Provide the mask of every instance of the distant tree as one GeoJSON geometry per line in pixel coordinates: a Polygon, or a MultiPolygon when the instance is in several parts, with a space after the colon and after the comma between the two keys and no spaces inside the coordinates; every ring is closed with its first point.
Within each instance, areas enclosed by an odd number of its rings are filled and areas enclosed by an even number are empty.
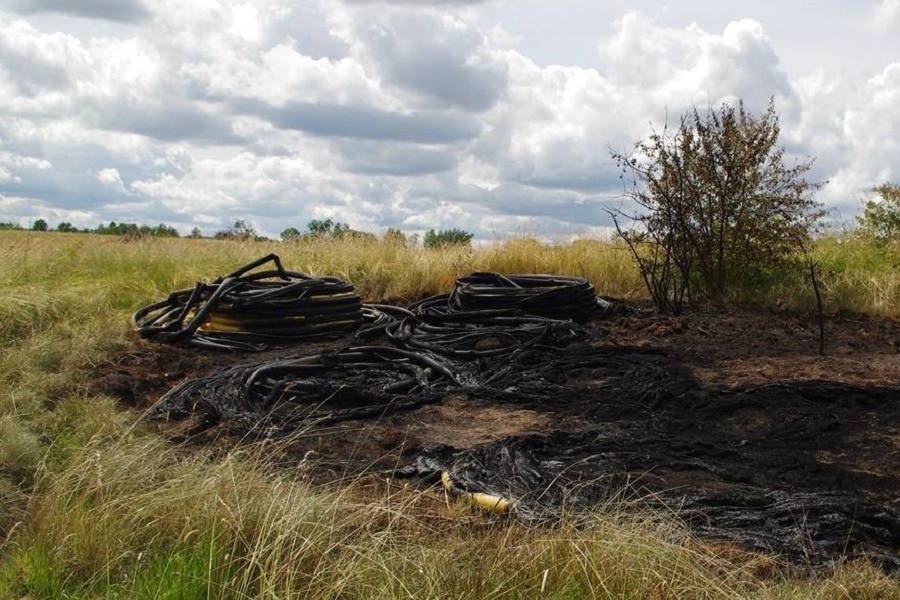
{"type": "Polygon", "coordinates": [[[152,226],[144,224],[140,225],[133,223],[117,223],[111,220],[107,225],[101,224],[96,229],[87,231],[89,232],[104,235],[114,235],[125,236],[130,238],[151,237],[179,237],[179,233],[174,227],[161,223],[156,226],[152,226]]]}
{"type": "Polygon", "coordinates": [[[47,221],[41,218],[39,218],[33,223],[32,228],[33,231],[48,231],[49,227],[47,221]]]}
{"type": "Polygon", "coordinates": [[[295,241],[301,238],[302,234],[297,228],[293,227],[288,227],[281,232],[280,236],[283,241],[295,241]]]}
{"type": "Polygon", "coordinates": [[[78,232],[78,229],[69,222],[61,222],[56,228],[58,232],[62,232],[71,233],[78,232]]]}
{"type": "Polygon", "coordinates": [[[448,246],[469,246],[474,235],[463,230],[454,228],[455,229],[441,230],[436,232],[432,229],[425,233],[423,242],[425,248],[436,248],[448,246]]]}
{"type": "Polygon", "coordinates": [[[900,240],[900,184],[886,183],[876,187],[871,190],[881,198],[871,199],[866,202],[862,216],[857,217],[858,223],[862,232],[881,242],[893,240],[900,240]]]}
{"type": "MultiPolygon", "coordinates": [[[[161,223],[154,227],[148,227],[148,234],[154,237],[179,238],[180,236],[179,232],[174,227],[161,223]]],[[[143,229],[144,225],[140,228],[143,229]]]]}
{"type": "Polygon", "coordinates": [[[265,241],[267,238],[258,235],[256,230],[244,220],[237,220],[230,229],[217,231],[213,236],[216,239],[247,241],[265,241]]]}
{"type": "Polygon", "coordinates": [[[23,230],[22,226],[11,222],[4,222],[0,224],[0,230],[23,230]]]}
{"type": "Polygon", "coordinates": [[[257,236],[257,231],[243,220],[236,220],[232,227],[232,237],[241,240],[254,240],[257,236]]]}
{"type": "Polygon", "coordinates": [[[349,224],[341,222],[336,222],[330,218],[324,219],[313,219],[308,223],[307,228],[308,234],[312,236],[323,236],[340,237],[351,230],[349,224]]]}
{"type": "Polygon", "coordinates": [[[117,231],[118,225],[115,221],[109,221],[111,222],[107,225],[100,224],[94,231],[95,233],[103,235],[109,235],[116,234],[120,233],[117,231]]]}
{"type": "Polygon", "coordinates": [[[188,236],[190,238],[195,239],[199,239],[203,237],[200,228],[195,226],[196,227],[193,227],[188,236]]]}
{"type": "Polygon", "coordinates": [[[128,236],[133,238],[140,236],[139,226],[134,223],[116,223],[115,221],[111,221],[106,225],[101,224],[92,232],[103,235],[111,235],[128,236]]]}

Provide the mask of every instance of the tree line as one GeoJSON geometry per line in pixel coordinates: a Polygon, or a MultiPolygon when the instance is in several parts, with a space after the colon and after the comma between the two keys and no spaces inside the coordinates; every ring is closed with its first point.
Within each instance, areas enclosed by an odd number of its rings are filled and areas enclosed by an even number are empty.
{"type": "MultiPolygon", "coordinates": [[[[305,232],[301,232],[296,228],[290,227],[281,232],[281,240],[286,241],[296,241],[320,237],[369,239],[376,240],[375,236],[371,233],[354,230],[346,223],[328,219],[314,219],[309,222],[305,232]]],[[[461,229],[452,228],[438,231],[431,229],[425,233],[422,239],[425,248],[437,248],[447,246],[469,246],[474,235],[461,229]]],[[[382,239],[389,244],[401,246],[417,245],[419,239],[417,235],[408,236],[398,229],[389,228],[385,233],[382,239]]]]}
{"type": "Polygon", "coordinates": [[[62,221],[55,227],[51,227],[45,219],[38,218],[29,229],[15,223],[7,222],[0,223],[0,230],[29,230],[42,232],[53,231],[64,233],[82,233],[139,237],[147,236],[176,238],[180,236],[179,232],[172,226],[161,224],[154,226],[144,224],[140,225],[133,223],[118,223],[112,220],[107,224],[101,224],[94,228],[85,228],[79,229],[69,222],[62,221]]]}
{"type": "MultiPolygon", "coordinates": [[[[53,231],[65,233],[84,233],[106,235],[115,235],[133,238],[150,237],[176,238],[181,236],[175,228],[164,224],[153,226],[144,224],[111,222],[92,228],[77,228],[69,222],[61,222],[55,227],[51,227],[46,220],[41,218],[36,220],[29,229],[11,222],[0,222],[0,230],[12,230],[53,231]]],[[[350,238],[375,241],[377,237],[371,233],[353,229],[346,223],[327,218],[311,220],[303,232],[295,227],[289,227],[281,232],[280,237],[283,242],[295,242],[319,238],[350,238]]],[[[425,248],[437,248],[447,246],[469,246],[474,234],[454,228],[445,230],[428,230],[422,239],[425,248]]],[[[237,220],[230,228],[216,231],[210,238],[221,240],[254,241],[273,241],[259,234],[254,227],[243,220],[237,220]]],[[[419,237],[416,233],[409,236],[397,229],[389,228],[381,239],[388,244],[404,246],[417,245],[419,237]]],[[[206,237],[198,227],[194,227],[186,237],[198,239],[206,237]]]]}

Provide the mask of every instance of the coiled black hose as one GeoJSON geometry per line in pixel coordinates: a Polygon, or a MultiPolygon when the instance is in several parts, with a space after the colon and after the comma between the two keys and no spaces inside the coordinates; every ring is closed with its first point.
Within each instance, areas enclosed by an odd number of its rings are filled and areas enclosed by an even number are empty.
{"type": "Polygon", "coordinates": [[[236,350],[261,350],[273,345],[284,345],[315,339],[332,338],[357,329],[363,320],[362,303],[353,286],[333,277],[316,278],[297,272],[285,270],[278,256],[270,254],[210,283],[199,283],[193,288],[172,292],[167,299],[144,307],[135,312],[132,319],[133,326],[143,338],[167,343],[236,350]],[[250,272],[270,262],[274,263],[275,269],[250,272]]]}
{"type": "Polygon", "coordinates": [[[451,293],[431,297],[414,304],[410,309],[417,314],[444,315],[494,310],[515,310],[522,314],[542,316],[553,319],[583,321],[609,308],[609,303],[597,297],[593,285],[585,279],[552,275],[505,275],[489,272],[476,272],[468,276],[457,279],[455,288],[451,293]]]}

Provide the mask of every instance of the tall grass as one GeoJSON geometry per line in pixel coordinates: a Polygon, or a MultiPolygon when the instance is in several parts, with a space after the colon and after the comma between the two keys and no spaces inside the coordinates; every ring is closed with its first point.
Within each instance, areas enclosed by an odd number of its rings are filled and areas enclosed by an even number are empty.
{"type": "Polygon", "coordinates": [[[56,473],[40,472],[28,522],[17,535],[0,574],[0,584],[13,593],[41,597],[96,597],[245,597],[367,598],[526,597],[605,597],[626,598],[703,596],[736,598],[755,588],[752,576],[731,564],[698,551],[679,528],[647,518],[638,519],[600,511],[588,526],[579,528],[566,524],[547,530],[529,530],[513,523],[490,523],[457,507],[445,507],[442,497],[404,492],[360,494],[352,488],[316,490],[298,476],[275,473],[263,462],[267,452],[252,447],[215,460],[202,450],[186,454],[151,437],[125,436],[113,442],[94,437],[56,473]]]}
{"type": "Polygon", "coordinates": [[[554,526],[537,529],[504,520],[490,520],[431,492],[365,491],[361,484],[317,489],[304,480],[302,472],[275,472],[265,461],[272,448],[246,447],[222,457],[203,450],[186,451],[126,429],[92,437],[56,471],[40,470],[25,520],[5,546],[0,571],[0,591],[5,597],[136,598],[533,598],[877,598],[900,597],[898,582],[863,564],[845,566],[829,579],[791,579],[771,574],[772,560],[700,545],[679,526],[661,515],[639,515],[620,511],[615,504],[600,507],[586,524],[563,520],[554,526]]]}
{"type": "MultiPolygon", "coordinates": [[[[287,268],[320,275],[335,275],[354,283],[367,300],[412,299],[448,290],[456,277],[475,270],[556,273],[589,277],[602,295],[643,298],[639,276],[622,248],[599,241],[547,246],[525,238],[476,249],[422,250],[368,241],[317,240],[294,244],[221,242],[208,240],[143,240],[128,242],[113,237],[27,232],[0,233],[0,597],[68,598],[532,598],[863,598],[900,597],[898,582],[863,564],[848,565],[824,579],[786,577],[769,559],[700,544],[666,515],[637,515],[614,504],[600,508],[587,524],[562,519],[555,527],[532,529],[514,521],[486,518],[433,493],[391,489],[365,479],[327,488],[312,487],[301,468],[290,472],[271,467],[271,446],[250,446],[231,452],[178,448],[145,430],[138,415],[122,409],[113,398],[81,395],[90,367],[136,347],[127,322],[132,310],[200,280],[208,281],[269,252],[278,252],[287,268]]],[[[881,249],[881,259],[868,257],[866,248],[824,241],[816,250],[832,307],[857,306],[878,314],[897,315],[893,249],[881,249]]],[[[802,307],[807,290],[802,277],[775,282],[765,293],[802,307]]]]}

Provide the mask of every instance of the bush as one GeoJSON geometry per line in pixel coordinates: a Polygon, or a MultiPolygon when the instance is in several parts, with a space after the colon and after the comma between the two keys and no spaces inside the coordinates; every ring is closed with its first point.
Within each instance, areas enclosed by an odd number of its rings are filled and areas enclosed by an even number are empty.
{"type": "Polygon", "coordinates": [[[866,234],[881,242],[900,239],[900,185],[886,183],[876,187],[872,191],[879,196],[879,200],[869,199],[865,205],[863,215],[857,218],[861,231],[866,234]]]}
{"type": "Polygon", "coordinates": [[[467,246],[471,245],[471,240],[474,236],[474,234],[456,228],[447,230],[441,230],[437,232],[433,229],[429,230],[424,237],[424,248],[438,248],[448,246],[467,246]]]}
{"type": "Polygon", "coordinates": [[[783,147],[776,146],[780,130],[773,101],[763,115],[757,117],[746,112],[742,102],[736,108],[725,103],[717,110],[693,111],[683,116],[675,133],[653,133],[648,141],[637,143],[633,155],[612,152],[627,179],[625,196],[633,202],[637,213],[612,212],[619,233],[629,245],[648,290],[658,308],[679,312],[685,299],[721,300],[730,287],[744,285],[770,268],[784,263],[787,258],[806,244],[812,224],[825,213],[809,196],[823,184],[809,183],[803,177],[811,168],[812,160],[786,166],[783,147]],[[625,232],[619,227],[618,215],[632,219],[635,227],[625,232]]]}

